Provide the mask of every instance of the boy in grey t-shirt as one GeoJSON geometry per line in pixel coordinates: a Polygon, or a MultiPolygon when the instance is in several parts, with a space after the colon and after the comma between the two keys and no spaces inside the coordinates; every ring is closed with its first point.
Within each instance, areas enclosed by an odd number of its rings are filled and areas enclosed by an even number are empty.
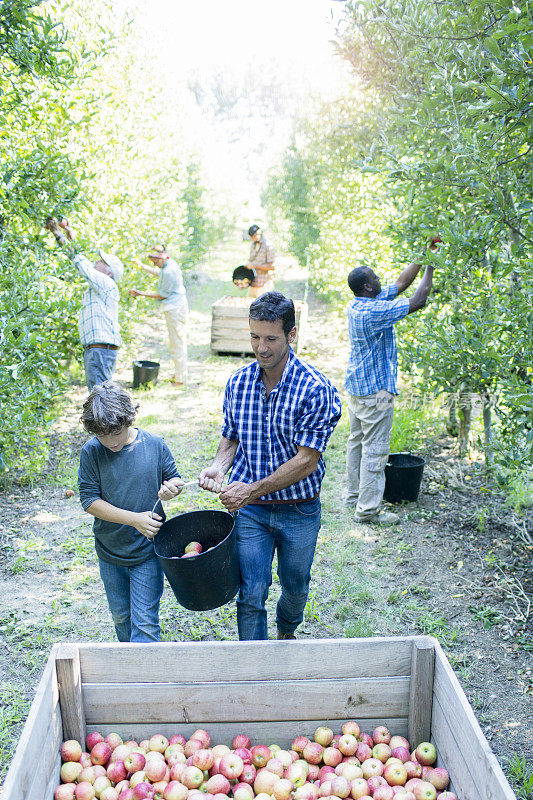
{"type": "Polygon", "coordinates": [[[159,604],[163,589],[163,573],[154,551],[152,540],[162,525],[161,517],[150,512],[158,498],[158,492],[164,481],[174,477],[180,483],[175,461],[163,439],[133,426],[138,406],[122,388],[110,380],[94,387],[83,407],[82,421],[86,430],[96,435],[82,447],[78,477],[80,500],[84,509],[95,517],[93,528],[100,571],[118,639],[123,642],[145,642],[160,641],[159,604]]]}

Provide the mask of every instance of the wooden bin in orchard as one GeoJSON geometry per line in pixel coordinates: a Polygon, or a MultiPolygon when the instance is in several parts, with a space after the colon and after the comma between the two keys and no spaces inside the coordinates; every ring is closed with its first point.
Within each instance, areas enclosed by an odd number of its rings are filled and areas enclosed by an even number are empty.
{"type": "MultiPolygon", "coordinates": [[[[248,321],[249,307],[254,298],[224,296],[212,304],[211,351],[217,353],[253,354],[250,342],[250,335],[248,321]]],[[[292,346],[296,353],[301,347],[307,321],[308,311],[307,303],[302,301],[295,301],[296,325],[298,330],[297,339],[292,346]]]]}
{"type": "Polygon", "coordinates": [[[73,738],[84,742],[87,731],[118,732],[123,738],[140,740],[158,732],[168,736],[179,732],[189,736],[199,727],[207,729],[214,743],[230,744],[235,733],[246,733],[254,743],[276,743],[286,748],[298,734],[312,737],[317,727],[326,723],[337,733],[345,720],[357,719],[363,731],[371,732],[377,724],[384,723],[393,733],[408,736],[412,747],[423,741],[432,741],[438,750],[438,764],[450,771],[452,791],[462,800],[517,800],[512,791],[436,638],[416,637],[284,641],[135,644],[61,644],[53,646],[4,785],[2,800],[50,800],[59,781],[61,740],[73,738]]]}

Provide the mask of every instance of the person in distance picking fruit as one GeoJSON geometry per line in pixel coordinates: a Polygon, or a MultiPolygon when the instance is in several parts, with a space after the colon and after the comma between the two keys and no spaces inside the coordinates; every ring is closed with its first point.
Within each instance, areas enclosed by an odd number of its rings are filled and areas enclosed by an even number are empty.
{"type": "Polygon", "coordinates": [[[255,270],[256,274],[248,290],[248,297],[257,297],[274,288],[274,253],[261,229],[258,225],[254,224],[248,230],[248,234],[252,241],[247,266],[255,270]]]}
{"type": "Polygon", "coordinates": [[[185,386],[187,381],[187,329],[188,307],[186,292],[183,280],[182,272],[176,261],[171,259],[164,244],[155,244],[147,255],[154,266],[143,265],[142,269],[158,278],[157,290],[147,292],[134,289],[130,289],[130,294],[134,296],[142,296],[155,299],[158,303],[166,322],[169,340],[169,347],[174,366],[174,375],[172,383],[175,387],[180,388],[185,386]]]}
{"type": "Polygon", "coordinates": [[[164,481],[173,479],[175,494],[179,494],[183,485],[173,457],[163,439],[140,428],[133,427],[138,407],[118,384],[109,381],[95,387],[84,404],[81,420],[86,430],[94,436],[82,446],[78,476],[80,501],[85,511],[94,517],[93,530],[100,571],[118,640],[122,642],[160,642],[159,605],[163,589],[163,572],[154,551],[153,538],[163,523],[161,517],[152,511],[158,499],[158,492],[164,481]]]}
{"type": "Polygon", "coordinates": [[[83,349],[83,358],[87,385],[90,391],[96,385],[111,379],[116,365],[118,351],[122,343],[118,319],[119,299],[118,283],[123,276],[124,270],[122,262],[116,255],[99,250],[99,258],[93,264],[82,254],[77,252],[74,243],[74,233],[67,220],[63,218],[59,221],[52,216],[45,221],[45,227],[53,233],[59,246],[64,247],[68,252],[73,264],[88,284],[83,296],[78,321],[78,329],[83,349]]]}
{"type": "MultiPolygon", "coordinates": [[[[272,560],[277,550],[281,595],[277,605],[276,620],[279,639],[294,639],[296,629],[301,622],[309,591],[310,572],[321,522],[320,489],[325,470],[323,451],[341,415],[341,403],[336,389],[323,374],[297,357],[291,347],[296,338],[294,302],[278,292],[267,292],[251,303],[249,313],[251,344],[257,360],[235,372],[228,380],[224,397],[222,435],[213,463],[200,473],[199,486],[220,495],[220,500],[228,511],[236,514],[235,523],[241,580],[237,606],[238,633],[241,640],[268,639],[266,603],[272,579],[272,560]],[[224,476],[231,470],[229,484],[223,488],[224,476]]],[[[168,500],[173,494],[167,481],[168,494],[161,497],[168,500]]]]}
{"type": "MultiPolygon", "coordinates": [[[[382,289],[379,278],[371,268],[364,266],[352,270],[348,276],[348,284],[354,295],[347,308],[350,352],[346,375],[345,387],[349,395],[349,417],[350,433],[347,444],[347,486],[345,500],[346,506],[355,507],[355,522],[386,525],[395,524],[400,520],[397,514],[380,510],[385,486],[385,468],[390,448],[397,369],[397,354],[394,325],[409,314],[418,311],[426,305],[433,281],[433,264],[427,263],[419,286],[411,298],[397,298],[413,283],[422,266],[419,261],[415,261],[402,271],[395,283],[382,289]]],[[[434,251],[441,239],[434,236],[428,245],[434,251]]]]}

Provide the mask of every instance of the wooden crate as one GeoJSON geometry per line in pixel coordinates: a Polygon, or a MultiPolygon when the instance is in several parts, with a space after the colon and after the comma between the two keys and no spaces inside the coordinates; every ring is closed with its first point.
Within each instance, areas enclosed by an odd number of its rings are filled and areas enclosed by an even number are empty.
{"type": "MultiPolygon", "coordinates": [[[[224,353],[253,354],[250,339],[248,320],[249,306],[254,298],[246,298],[226,296],[213,303],[212,308],[211,343],[211,350],[215,353],[224,353]]],[[[296,342],[292,345],[296,353],[301,347],[307,321],[308,311],[307,303],[295,300],[296,324],[298,330],[296,342]]]]}
{"type": "Polygon", "coordinates": [[[296,641],[168,643],[150,645],[108,644],[55,645],[47,664],[3,788],[2,800],[50,800],[59,781],[61,739],[84,739],[88,731],[117,732],[124,738],[142,739],[158,731],[168,736],[178,732],[190,735],[197,727],[207,728],[214,742],[230,744],[234,733],[246,732],[254,742],[274,743],[286,748],[297,734],[311,735],[325,721],[337,732],[346,719],[355,719],[370,733],[379,722],[387,725],[394,734],[407,735],[413,746],[430,739],[438,750],[439,764],[446,767],[459,800],[517,800],[509,785],[438,642],[431,637],[414,637],[296,641]]]}

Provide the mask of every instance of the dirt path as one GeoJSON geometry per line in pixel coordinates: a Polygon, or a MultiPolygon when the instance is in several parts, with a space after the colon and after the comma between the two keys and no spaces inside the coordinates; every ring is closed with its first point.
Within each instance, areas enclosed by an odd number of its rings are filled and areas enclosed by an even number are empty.
{"type": "MultiPolygon", "coordinates": [[[[457,460],[452,441],[444,437],[426,441],[422,452],[429,460],[419,505],[401,509],[402,523],[390,531],[356,526],[341,501],[347,422],[344,414],[327,451],[328,470],[323,489],[323,526],[315,563],[311,593],[300,637],[354,637],[395,634],[426,633],[436,636],[444,647],[473,706],[482,727],[517,790],[523,783],[506,759],[529,758],[524,771],[533,770],[533,669],[530,604],[532,587],[531,563],[533,550],[528,520],[505,507],[501,498],[492,494],[478,465],[457,460]]],[[[0,551],[2,574],[0,605],[0,762],[5,770],[49,648],[54,641],[88,641],[114,639],[94,553],[90,518],[82,512],[77,496],[65,496],[76,487],[77,458],[84,438],[78,422],[80,405],[87,394],[82,386],[72,386],[65,409],[54,425],[54,446],[48,473],[30,489],[15,487],[0,496],[0,551]]],[[[191,381],[187,391],[172,390],[164,326],[152,313],[139,326],[139,357],[160,356],[163,377],[154,389],[135,392],[141,403],[139,424],[166,438],[183,476],[191,479],[210,460],[218,441],[223,389],[228,376],[242,361],[240,357],[214,357],[209,352],[211,301],[230,291],[225,274],[201,272],[188,289],[191,306],[191,381]]],[[[302,355],[342,387],[347,345],[343,320],[333,316],[317,298],[311,297],[309,326],[302,355]]],[[[178,608],[168,587],[163,597],[161,615],[165,640],[236,639],[235,604],[214,611],[196,614],[178,608]]],[[[185,494],[172,507],[177,511],[219,506],[216,498],[197,491],[185,494]]],[[[279,289],[297,298],[302,296],[305,278],[286,263],[279,289]]],[[[123,354],[117,377],[128,388],[131,384],[131,358],[123,354]]],[[[269,603],[271,613],[279,590],[275,580],[269,603]]]]}

